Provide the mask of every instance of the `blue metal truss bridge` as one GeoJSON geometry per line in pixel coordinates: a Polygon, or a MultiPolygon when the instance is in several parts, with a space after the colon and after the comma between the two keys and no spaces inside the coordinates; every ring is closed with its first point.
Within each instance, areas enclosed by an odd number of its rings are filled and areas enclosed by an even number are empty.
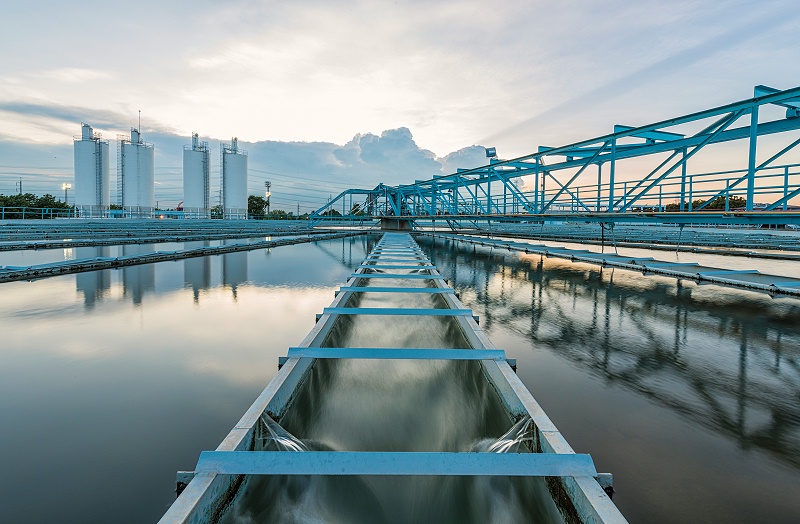
{"type": "Polygon", "coordinates": [[[313,225],[342,221],[362,225],[380,221],[384,228],[413,229],[443,221],[452,229],[479,228],[487,223],[577,221],[605,224],[647,222],[667,224],[800,224],[800,206],[790,205],[800,192],[800,163],[780,163],[800,142],[796,132],[800,129],[800,86],[784,91],[761,85],[755,87],[752,98],[638,127],[615,125],[612,133],[559,147],[539,146],[537,152],[507,160],[496,158],[494,148],[487,148],[488,165],[398,186],[381,184],[371,189],[349,188],[310,216],[313,225]],[[731,142],[723,154],[747,160],[739,169],[697,173],[688,171],[689,161],[711,146],[731,142]],[[759,155],[759,138],[776,134],[779,149],[759,155]]]}

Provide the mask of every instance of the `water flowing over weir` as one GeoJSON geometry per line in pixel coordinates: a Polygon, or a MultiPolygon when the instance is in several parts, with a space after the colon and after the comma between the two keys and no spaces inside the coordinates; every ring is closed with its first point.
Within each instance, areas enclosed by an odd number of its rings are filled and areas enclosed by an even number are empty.
{"type": "Polygon", "coordinates": [[[601,488],[589,456],[575,455],[509,367],[502,351],[496,350],[409,235],[387,233],[337,296],[299,348],[291,348],[281,371],[216,451],[203,453],[191,481],[161,522],[214,522],[237,523],[266,522],[625,522],[601,488]]]}

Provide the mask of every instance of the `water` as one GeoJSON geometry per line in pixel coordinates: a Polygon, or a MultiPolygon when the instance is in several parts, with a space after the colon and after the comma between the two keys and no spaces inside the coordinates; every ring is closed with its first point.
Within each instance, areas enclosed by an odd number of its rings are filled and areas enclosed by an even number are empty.
{"type": "MultiPolygon", "coordinates": [[[[317,361],[297,397],[280,422],[283,427],[298,438],[292,449],[320,449],[340,451],[518,451],[529,436],[529,420],[515,426],[476,361],[400,361],[343,359],[317,361]]],[[[424,523],[451,523],[562,522],[542,479],[530,478],[410,477],[317,478],[249,477],[241,489],[242,493],[222,520],[226,523],[273,522],[424,523]]],[[[457,323],[450,317],[419,317],[361,315],[339,317],[323,347],[415,347],[460,348],[469,347],[457,323]]],[[[349,300],[346,307],[446,307],[441,296],[403,293],[358,293],[349,300]]],[[[381,284],[408,286],[409,280],[381,279],[381,284]]],[[[420,270],[378,269],[374,272],[416,273],[420,270]]],[[[273,434],[272,423],[267,422],[267,431],[273,434]]],[[[375,284],[372,279],[364,279],[363,283],[375,284]]]]}
{"type": "MultiPolygon", "coordinates": [[[[598,469],[614,473],[615,503],[631,522],[798,522],[800,512],[800,434],[800,300],[704,285],[583,264],[438,241],[431,258],[468,306],[481,316],[481,325],[493,342],[518,360],[518,374],[575,450],[592,454],[598,469]]],[[[781,273],[769,261],[759,261],[760,271],[781,273]]],[[[430,239],[419,239],[421,247],[430,249],[430,239]]]]}
{"type": "Polygon", "coordinates": [[[332,301],[334,292],[361,261],[373,241],[362,238],[340,240],[133,267],[0,285],[0,462],[4,465],[0,478],[0,522],[93,522],[156,522],[174,500],[176,470],[192,470],[200,451],[214,449],[277,371],[277,358],[301,341],[314,324],[314,316],[332,301]]]}
{"type": "MultiPolygon", "coordinates": [[[[155,522],[174,499],[175,471],[193,468],[200,451],[214,449],[276,372],[278,357],[300,342],[375,240],[359,238],[300,245],[0,285],[0,458],[2,462],[0,522],[155,522]]],[[[476,314],[493,342],[517,359],[519,375],[576,451],[591,453],[599,470],[614,473],[615,502],[631,522],[797,522],[800,509],[800,353],[800,301],[658,277],[477,247],[417,240],[476,314]]],[[[318,366],[297,406],[280,424],[303,442],[330,449],[487,449],[511,429],[469,363],[420,367],[404,361],[388,369],[366,360],[318,366]],[[389,384],[394,402],[366,392],[389,384]],[[312,403],[314,388],[328,393],[320,403],[312,403]],[[412,434],[404,429],[413,422],[423,429],[412,434]]],[[[339,515],[342,522],[403,518],[433,522],[442,515],[489,521],[523,521],[508,509],[535,506],[536,501],[514,499],[536,490],[509,488],[502,479],[448,480],[434,492],[424,479],[414,479],[416,505],[384,506],[393,485],[354,479],[347,483],[308,485],[308,478],[264,488],[275,503],[297,502],[294,523],[339,515]],[[364,495],[357,505],[338,504],[356,491],[364,495]]],[[[435,323],[417,332],[368,322],[335,330],[330,345],[463,347],[457,333],[436,317],[435,323]]],[[[347,306],[390,307],[388,294],[362,294],[347,306]]],[[[407,294],[396,300],[434,300],[438,298],[407,294]]],[[[770,272],[771,262],[759,262],[759,270],[770,272]]],[[[377,278],[371,285],[393,284],[377,278]]]]}

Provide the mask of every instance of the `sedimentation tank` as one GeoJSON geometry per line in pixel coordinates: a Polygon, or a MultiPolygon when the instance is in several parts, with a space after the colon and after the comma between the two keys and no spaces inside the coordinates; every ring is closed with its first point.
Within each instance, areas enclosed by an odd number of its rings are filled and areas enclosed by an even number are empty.
{"type": "Polygon", "coordinates": [[[109,171],[109,144],[107,140],[102,140],[100,133],[94,133],[92,127],[88,124],[83,123],[81,137],[74,137],[75,206],[78,213],[84,217],[101,217],[109,206],[110,202],[109,171]]]}
{"type": "Polygon", "coordinates": [[[233,219],[247,219],[247,152],[238,148],[238,140],[235,136],[229,144],[221,144],[222,184],[222,205],[224,218],[233,219]]]}
{"type": "Polygon", "coordinates": [[[209,218],[210,208],[209,188],[210,172],[210,154],[208,142],[200,142],[197,133],[193,133],[191,146],[184,146],[183,157],[183,179],[184,195],[183,201],[184,217],[189,218],[209,218]]]}
{"type": "Polygon", "coordinates": [[[126,212],[135,217],[145,217],[151,215],[155,207],[154,188],[154,144],[143,142],[139,129],[132,128],[130,138],[122,136],[118,138],[118,187],[120,204],[126,212]]]}

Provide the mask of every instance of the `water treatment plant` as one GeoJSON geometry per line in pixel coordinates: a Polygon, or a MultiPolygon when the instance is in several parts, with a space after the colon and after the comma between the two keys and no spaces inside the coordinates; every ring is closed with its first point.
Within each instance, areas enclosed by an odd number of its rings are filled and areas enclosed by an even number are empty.
{"type": "Polygon", "coordinates": [[[800,390],[800,164],[792,160],[800,141],[800,88],[780,90],[758,85],[750,98],[641,126],[616,125],[611,133],[505,160],[487,147],[485,165],[413,182],[343,189],[303,220],[256,220],[248,210],[248,158],[237,138],[220,145],[218,196],[211,190],[211,147],[194,132],[182,151],[182,207],[168,215],[155,201],[154,145],[144,141],[140,127],[117,139],[117,204],[112,208],[108,142],[87,123],[74,141],[75,209],[68,217],[7,218],[0,222],[0,325],[5,343],[0,379],[3,448],[17,451],[5,457],[3,522],[120,520],[176,523],[315,522],[794,522],[800,511],[800,390]],[[701,153],[720,146],[744,161],[739,169],[691,170],[701,153]],[[38,504],[40,483],[51,486],[47,505],[38,504]]]}

